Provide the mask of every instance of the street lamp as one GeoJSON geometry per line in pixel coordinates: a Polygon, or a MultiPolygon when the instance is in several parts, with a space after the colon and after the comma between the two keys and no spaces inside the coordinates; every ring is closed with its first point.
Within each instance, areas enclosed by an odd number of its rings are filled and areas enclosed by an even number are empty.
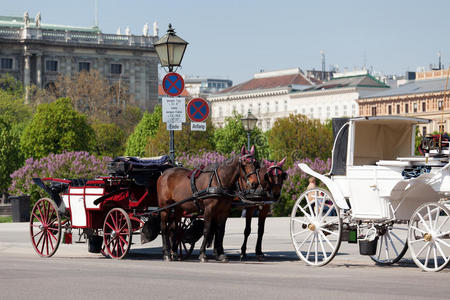
{"type": "Polygon", "coordinates": [[[258,120],[251,112],[249,109],[246,117],[245,118],[241,118],[241,121],[244,127],[245,131],[247,131],[247,139],[248,145],[247,149],[250,149],[250,134],[255,128],[256,124],[258,120]]]}
{"type": "Polygon", "coordinates": [[[188,43],[176,35],[176,34],[170,23],[166,34],[157,41],[154,45],[154,47],[159,58],[162,67],[168,67],[170,73],[174,67],[179,67],[183,58],[188,43]]]}
{"type": "MultiPolygon", "coordinates": [[[[176,34],[170,23],[166,34],[157,41],[154,45],[155,50],[159,58],[162,67],[167,67],[170,73],[172,72],[174,67],[179,67],[183,58],[188,43],[176,35],[176,34]]],[[[169,155],[172,162],[175,162],[174,137],[174,130],[169,131],[170,136],[169,147],[169,155]]]]}

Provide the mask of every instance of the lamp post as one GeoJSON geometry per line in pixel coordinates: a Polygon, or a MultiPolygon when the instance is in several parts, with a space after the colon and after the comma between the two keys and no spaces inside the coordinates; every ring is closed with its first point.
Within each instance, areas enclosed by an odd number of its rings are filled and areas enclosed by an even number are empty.
{"type": "MultiPolygon", "coordinates": [[[[170,23],[166,34],[157,41],[154,45],[155,50],[159,58],[162,67],[167,67],[170,73],[173,71],[174,67],[179,67],[183,58],[188,43],[176,35],[176,34],[170,23]]],[[[170,129],[169,155],[172,162],[175,162],[174,137],[174,131],[170,129]]]]}
{"type": "Polygon", "coordinates": [[[247,131],[247,143],[248,141],[247,149],[250,149],[251,145],[250,136],[251,132],[255,129],[258,119],[252,114],[250,110],[248,110],[248,113],[246,117],[245,118],[241,118],[241,121],[243,125],[245,130],[247,131]]]}

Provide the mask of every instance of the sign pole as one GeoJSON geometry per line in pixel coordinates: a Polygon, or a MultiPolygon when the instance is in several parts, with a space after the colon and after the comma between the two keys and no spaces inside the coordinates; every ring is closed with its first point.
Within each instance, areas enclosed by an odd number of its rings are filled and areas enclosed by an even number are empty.
{"type": "Polygon", "coordinates": [[[174,163],[175,162],[175,158],[174,141],[174,130],[170,130],[169,133],[170,138],[169,143],[169,156],[172,162],[174,163]]]}

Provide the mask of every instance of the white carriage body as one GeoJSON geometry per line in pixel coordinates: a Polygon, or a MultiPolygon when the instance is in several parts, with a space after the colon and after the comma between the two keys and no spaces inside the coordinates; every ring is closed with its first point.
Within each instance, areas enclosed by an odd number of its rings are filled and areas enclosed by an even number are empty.
{"type": "Polygon", "coordinates": [[[70,211],[71,219],[71,223],[74,228],[84,228],[88,227],[88,210],[100,210],[100,204],[97,205],[93,203],[95,200],[104,195],[104,188],[98,187],[70,187],[68,193],[61,195],[66,208],[70,211]]]}
{"type": "Polygon", "coordinates": [[[425,202],[438,201],[443,195],[450,194],[450,179],[448,157],[430,157],[414,156],[416,124],[428,123],[429,120],[405,117],[365,117],[348,119],[337,135],[334,143],[332,169],[329,177],[318,174],[302,163],[300,168],[307,173],[321,180],[328,188],[341,209],[348,209],[350,204],[352,217],[357,220],[369,221],[402,220],[408,220],[416,208],[425,202]],[[412,168],[418,166],[431,166],[430,173],[425,173],[416,178],[404,179],[402,172],[407,168],[412,168]]]}

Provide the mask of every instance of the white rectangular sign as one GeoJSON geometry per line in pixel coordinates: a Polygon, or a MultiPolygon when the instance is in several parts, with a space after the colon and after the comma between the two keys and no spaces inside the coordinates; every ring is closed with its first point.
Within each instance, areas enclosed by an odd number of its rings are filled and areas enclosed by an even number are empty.
{"type": "Polygon", "coordinates": [[[182,129],[182,123],[166,123],[167,125],[167,130],[176,130],[181,131],[182,129]]]}
{"type": "Polygon", "coordinates": [[[177,97],[162,97],[162,112],[163,122],[170,123],[181,123],[186,122],[185,102],[185,98],[177,97]]]}
{"type": "Polygon", "coordinates": [[[191,122],[191,131],[206,131],[206,122],[191,122]]]}

